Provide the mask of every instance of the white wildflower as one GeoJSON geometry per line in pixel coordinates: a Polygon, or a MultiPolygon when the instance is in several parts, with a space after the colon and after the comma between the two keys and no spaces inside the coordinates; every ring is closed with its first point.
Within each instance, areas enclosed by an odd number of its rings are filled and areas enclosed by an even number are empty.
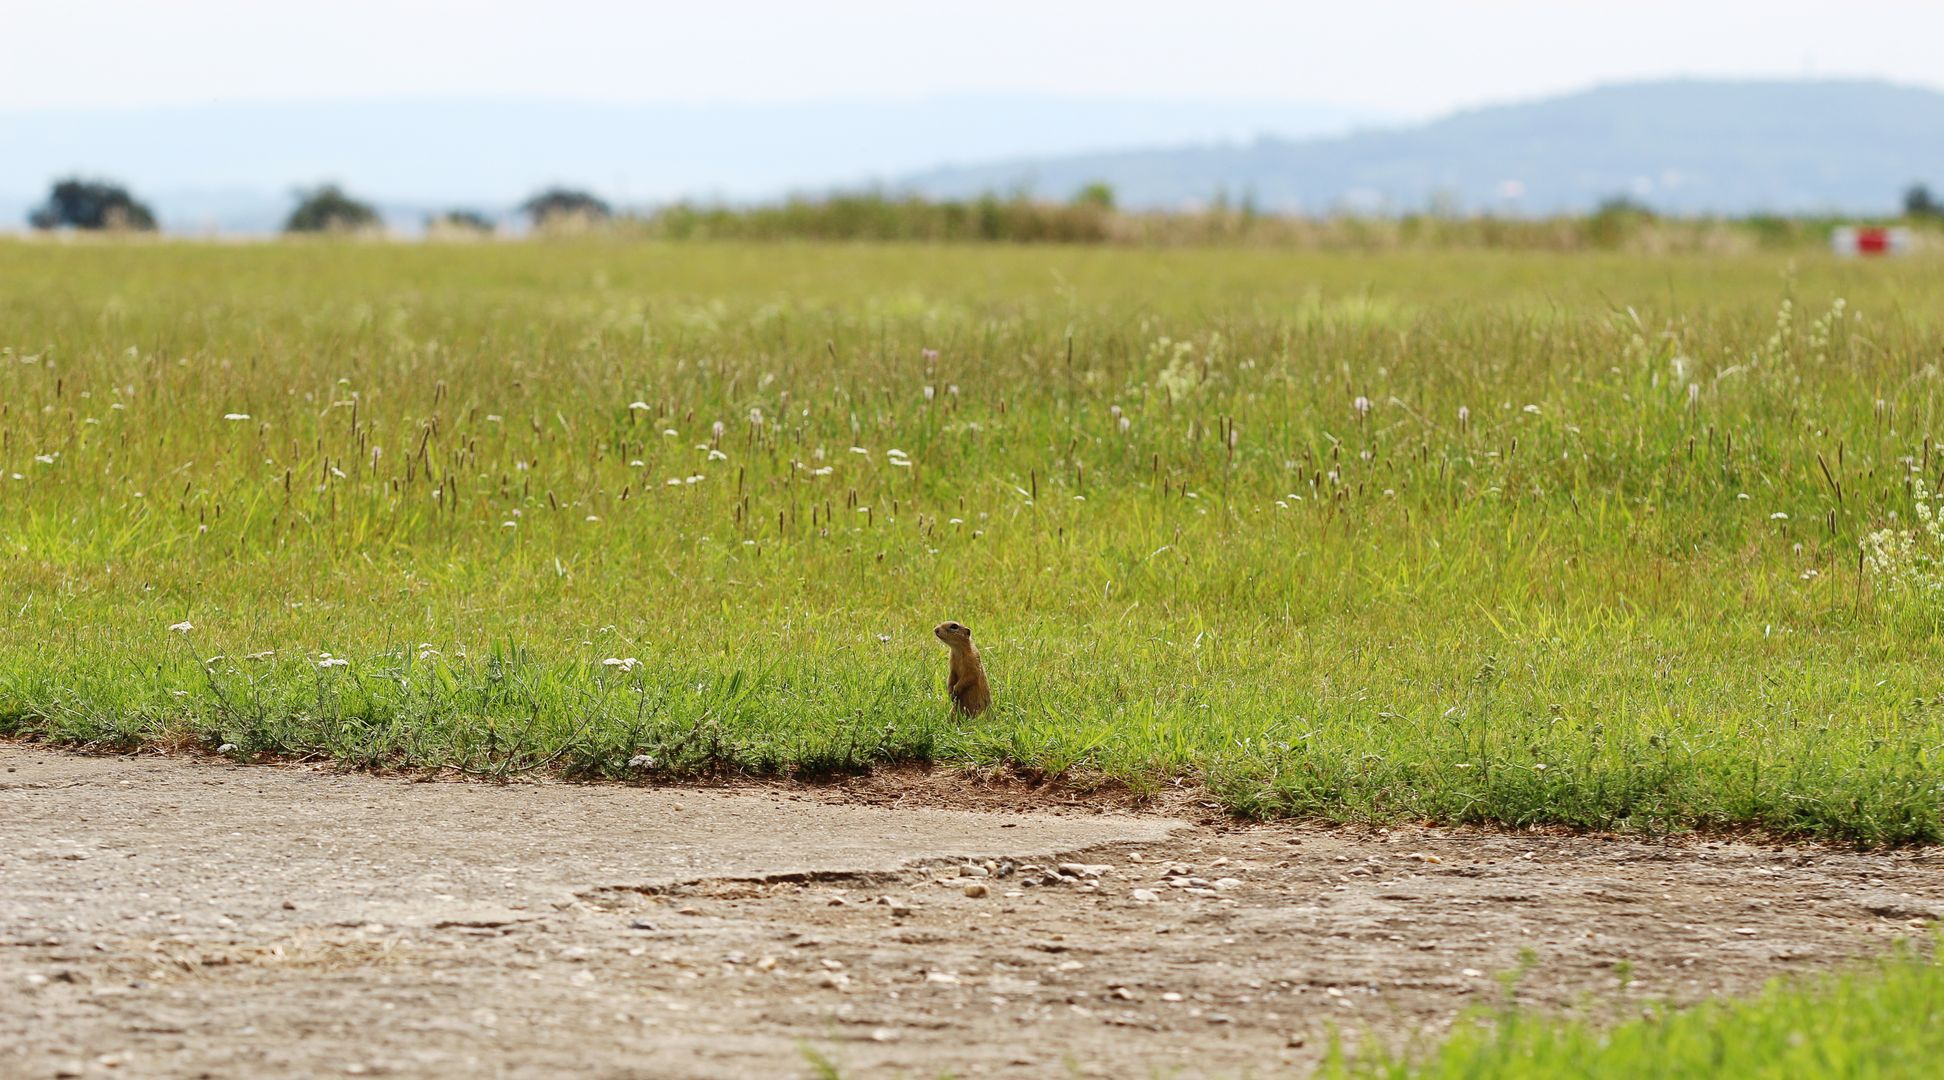
{"type": "Polygon", "coordinates": [[[632,672],[639,664],[638,658],[630,657],[620,658],[610,657],[602,660],[602,666],[617,669],[623,673],[632,672]]]}
{"type": "Polygon", "coordinates": [[[223,419],[226,421],[246,421],[251,419],[250,414],[238,412],[225,413],[223,419]]]}
{"type": "Polygon", "coordinates": [[[1889,591],[1900,591],[1931,597],[1944,594],[1944,519],[1933,504],[1940,496],[1932,494],[1921,477],[1912,480],[1913,508],[1921,530],[1880,529],[1871,533],[1862,541],[1863,569],[1889,591]]]}
{"type": "Polygon", "coordinates": [[[167,628],[172,632],[187,633],[193,630],[195,626],[189,621],[185,620],[171,625],[167,628]]]}

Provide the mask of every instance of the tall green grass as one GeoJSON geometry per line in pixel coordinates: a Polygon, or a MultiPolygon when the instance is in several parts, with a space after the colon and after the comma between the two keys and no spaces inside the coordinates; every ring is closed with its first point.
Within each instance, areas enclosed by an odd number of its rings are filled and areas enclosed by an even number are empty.
{"type": "Polygon", "coordinates": [[[1858,537],[1908,510],[1907,478],[1939,474],[1939,264],[1488,254],[1325,256],[1244,251],[587,244],[461,247],[0,243],[0,731],[104,746],[173,742],[358,762],[627,777],[732,770],[814,775],[903,760],[987,764],[1153,785],[1186,775],[1242,813],[1663,829],[1746,826],[1877,844],[1938,840],[1944,745],[1938,624],[1932,605],[1880,594],[1858,569],[1858,537]],[[971,624],[993,671],[998,707],[975,723],[949,717],[932,623],[950,617],[971,624]]]}

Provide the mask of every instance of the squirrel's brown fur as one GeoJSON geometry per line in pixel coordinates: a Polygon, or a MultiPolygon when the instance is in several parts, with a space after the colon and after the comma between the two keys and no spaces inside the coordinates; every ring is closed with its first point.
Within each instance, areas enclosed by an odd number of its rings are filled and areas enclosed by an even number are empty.
{"type": "Polygon", "coordinates": [[[948,621],[935,626],[934,634],[951,649],[948,688],[957,710],[967,716],[977,716],[991,705],[991,692],[978,650],[973,646],[970,628],[956,622],[948,621]]]}

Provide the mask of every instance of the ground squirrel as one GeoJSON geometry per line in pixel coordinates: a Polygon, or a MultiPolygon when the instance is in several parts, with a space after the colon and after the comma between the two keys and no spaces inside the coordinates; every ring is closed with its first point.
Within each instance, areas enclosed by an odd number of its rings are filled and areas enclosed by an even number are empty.
{"type": "Polygon", "coordinates": [[[991,705],[990,687],[977,648],[973,645],[970,628],[956,622],[948,621],[935,626],[934,634],[951,649],[948,688],[957,710],[967,716],[977,716],[991,705]]]}

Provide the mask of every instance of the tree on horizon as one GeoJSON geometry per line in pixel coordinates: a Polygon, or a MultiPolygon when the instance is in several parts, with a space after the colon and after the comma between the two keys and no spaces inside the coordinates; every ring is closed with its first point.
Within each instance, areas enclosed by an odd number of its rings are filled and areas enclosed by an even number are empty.
{"type": "Polygon", "coordinates": [[[314,189],[298,193],[299,203],[287,220],[283,230],[287,233],[332,232],[353,232],[377,227],[380,223],[379,215],[371,205],[347,195],[336,184],[326,183],[314,189]]]}
{"type": "Polygon", "coordinates": [[[1903,204],[1905,217],[1930,217],[1944,214],[1944,205],[1938,202],[1927,185],[1923,183],[1915,183],[1905,190],[1903,204]]]}
{"type": "Polygon", "coordinates": [[[158,225],[150,208],[133,197],[125,187],[105,180],[85,180],[79,177],[71,177],[54,183],[45,202],[29,214],[29,224],[36,230],[51,230],[64,227],[82,230],[112,230],[155,231],[158,225]]]}
{"type": "Polygon", "coordinates": [[[561,187],[553,187],[537,193],[521,204],[520,209],[530,216],[535,226],[541,226],[553,219],[577,218],[594,221],[605,220],[613,215],[610,206],[603,200],[586,191],[561,187]]]}

